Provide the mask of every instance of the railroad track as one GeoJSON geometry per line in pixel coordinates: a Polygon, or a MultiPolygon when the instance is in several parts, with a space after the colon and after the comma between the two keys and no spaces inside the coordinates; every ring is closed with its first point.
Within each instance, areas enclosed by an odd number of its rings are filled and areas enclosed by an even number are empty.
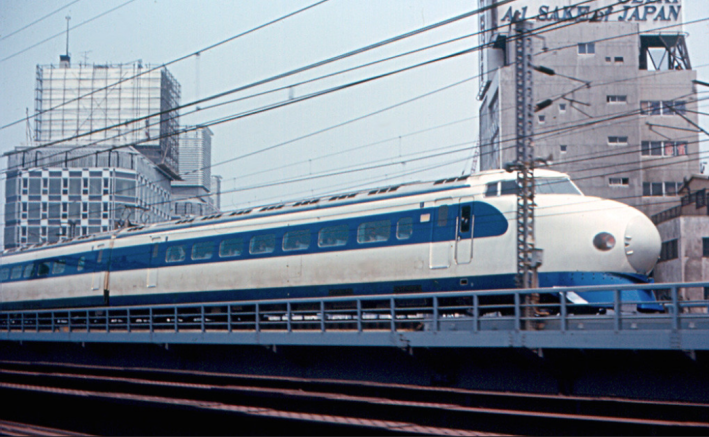
{"type": "Polygon", "coordinates": [[[0,420],[0,435],[9,436],[87,436],[87,434],[79,433],[53,428],[51,428],[4,420],[0,420]]]}
{"type": "Polygon", "coordinates": [[[709,404],[479,391],[448,388],[294,378],[264,377],[153,369],[131,369],[46,363],[0,362],[0,395],[11,404],[1,409],[0,418],[92,434],[222,435],[227,434],[284,435],[424,434],[453,435],[524,434],[529,435],[597,435],[601,434],[706,435],[709,431],[709,404]]]}

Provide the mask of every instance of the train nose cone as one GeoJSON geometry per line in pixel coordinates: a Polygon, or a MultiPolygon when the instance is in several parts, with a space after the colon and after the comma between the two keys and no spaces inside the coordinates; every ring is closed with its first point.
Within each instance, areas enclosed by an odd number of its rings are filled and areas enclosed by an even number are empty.
{"type": "Polygon", "coordinates": [[[661,239],[658,231],[654,224],[644,215],[639,215],[630,220],[626,228],[624,239],[626,257],[631,265],[638,273],[645,274],[649,273],[655,265],[658,259],[661,248],[661,239]]]}

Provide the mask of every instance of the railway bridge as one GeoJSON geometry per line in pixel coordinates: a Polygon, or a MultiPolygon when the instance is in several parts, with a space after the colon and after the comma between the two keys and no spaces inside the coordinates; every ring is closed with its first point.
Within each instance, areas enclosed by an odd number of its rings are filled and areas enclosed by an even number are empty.
{"type": "Polygon", "coordinates": [[[120,307],[73,308],[0,312],[0,367],[14,363],[48,363],[119,369],[154,369],[207,372],[273,380],[293,379],[378,384],[570,396],[614,397],[667,402],[692,402],[709,405],[709,359],[709,317],[707,300],[680,300],[682,287],[709,287],[709,282],[642,285],[667,298],[651,308],[643,308],[620,298],[623,291],[638,287],[633,285],[437,293],[426,293],[120,307]],[[611,291],[614,300],[589,306],[576,292],[611,291]]]}

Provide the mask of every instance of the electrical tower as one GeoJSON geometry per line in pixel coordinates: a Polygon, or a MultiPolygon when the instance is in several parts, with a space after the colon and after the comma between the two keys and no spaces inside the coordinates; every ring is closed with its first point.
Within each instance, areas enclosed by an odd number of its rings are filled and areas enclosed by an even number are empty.
{"type": "Polygon", "coordinates": [[[516,104],[516,161],[512,167],[517,171],[517,286],[521,288],[533,288],[537,286],[536,269],[538,261],[535,251],[534,228],[534,145],[532,139],[533,133],[534,111],[532,73],[533,69],[531,61],[532,51],[532,42],[529,23],[517,18],[515,26],[516,35],[515,48],[515,82],[516,104]]]}

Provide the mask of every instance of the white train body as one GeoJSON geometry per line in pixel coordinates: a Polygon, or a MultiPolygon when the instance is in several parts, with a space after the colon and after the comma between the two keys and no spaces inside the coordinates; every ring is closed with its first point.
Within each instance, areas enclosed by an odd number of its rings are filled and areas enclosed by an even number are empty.
{"type": "MultiPolygon", "coordinates": [[[[2,309],[20,308],[223,301],[293,297],[328,296],[513,288],[516,271],[516,198],[512,189],[517,174],[494,171],[422,184],[414,184],[236,212],[132,228],[4,253],[0,270],[2,309]]],[[[654,225],[639,211],[621,203],[582,195],[565,174],[537,169],[536,224],[536,247],[544,250],[543,263],[539,269],[540,286],[563,286],[644,283],[660,252],[660,237],[654,225]]],[[[653,301],[652,294],[642,291],[627,292],[622,298],[639,301],[653,301]]],[[[583,296],[590,301],[609,301],[606,295],[583,296]]]]}

